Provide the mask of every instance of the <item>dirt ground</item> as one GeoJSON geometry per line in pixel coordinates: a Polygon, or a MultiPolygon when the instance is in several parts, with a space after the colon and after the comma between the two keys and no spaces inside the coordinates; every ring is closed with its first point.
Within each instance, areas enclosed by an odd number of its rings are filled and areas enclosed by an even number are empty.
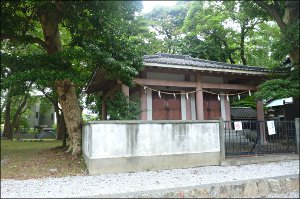
{"type": "Polygon", "coordinates": [[[61,149],[62,142],[55,140],[45,140],[40,141],[32,140],[27,140],[23,142],[12,141],[8,140],[1,140],[1,179],[29,179],[33,178],[54,177],[70,176],[81,175],[86,175],[87,173],[86,167],[83,158],[74,158],[65,152],[65,149],[61,149]]]}

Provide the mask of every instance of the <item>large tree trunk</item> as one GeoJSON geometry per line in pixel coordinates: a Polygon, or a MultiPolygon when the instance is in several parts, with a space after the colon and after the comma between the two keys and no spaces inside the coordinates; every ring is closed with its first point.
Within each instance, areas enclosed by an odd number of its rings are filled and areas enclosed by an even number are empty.
{"type": "MultiPolygon", "coordinates": [[[[295,23],[298,23],[299,17],[299,1],[285,1],[285,6],[284,15],[285,16],[281,17],[281,10],[276,1],[275,0],[273,4],[268,4],[267,2],[261,1],[255,1],[256,4],[269,13],[276,22],[281,30],[281,34],[285,37],[285,32],[288,27],[295,23]]],[[[289,53],[289,57],[294,65],[296,65],[299,69],[299,62],[300,64],[299,55],[299,49],[298,44],[291,44],[293,45],[289,53]]]]}
{"type": "MultiPolygon", "coordinates": [[[[70,145],[68,151],[72,153],[73,156],[79,156],[81,153],[81,132],[82,118],[77,97],[74,86],[70,80],[59,80],[55,82],[55,86],[60,97],[59,98],[63,113],[64,113],[64,117],[70,138],[70,145]]],[[[56,9],[47,9],[39,10],[38,14],[43,31],[43,33],[48,54],[51,55],[58,51],[62,51],[62,45],[59,30],[59,21],[63,11],[63,2],[59,1],[56,1],[56,9]]]]}
{"type": "Polygon", "coordinates": [[[57,93],[58,91],[61,106],[62,106],[64,118],[66,123],[67,128],[70,138],[70,145],[68,151],[72,151],[72,156],[79,156],[81,153],[81,139],[82,123],[82,119],[81,112],[77,98],[77,97],[74,86],[70,80],[65,80],[61,81],[56,81],[57,93]]]}
{"type": "MultiPolygon", "coordinates": [[[[283,20],[287,25],[291,25],[295,23],[297,23],[299,26],[299,1],[286,1],[285,5],[286,5],[285,13],[283,19],[283,20]]],[[[294,44],[294,45],[292,48],[290,53],[289,54],[290,60],[291,58],[292,63],[299,67],[300,62],[299,57],[299,49],[298,45],[300,44],[294,44]]]]}
{"type": "Polygon", "coordinates": [[[62,130],[61,128],[62,134],[62,141],[63,139],[62,147],[66,148],[64,147],[66,147],[67,134],[67,130],[64,118],[63,112],[62,111],[61,120],[61,126],[62,130]]]}

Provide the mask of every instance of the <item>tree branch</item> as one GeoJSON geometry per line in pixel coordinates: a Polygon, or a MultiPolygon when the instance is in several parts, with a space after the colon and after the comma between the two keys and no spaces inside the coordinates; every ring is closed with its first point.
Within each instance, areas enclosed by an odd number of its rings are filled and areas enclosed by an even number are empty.
{"type": "MultiPolygon", "coordinates": [[[[49,99],[49,101],[51,101],[52,102],[55,107],[58,102],[56,101],[48,95],[45,91],[46,90],[41,89],[40,91],[45,95],[45,97],[49,99]]],[[[58,110],[62,111],[62,109],[57,106],[58,110]]]]}
{"type": "Polygon", "coordinates": [[[47,48],[47,46],[45,42],[41,39],[37,37],[29,36],[30,35],[23,36],[9,35],[1,34],[1,37],[0,35],[1,40],[7,39],[11,40],[20,41],[25,41],[31,43],[36,43],[40,45],[40,46],[46,50],[47,48]]]}
{"type": "Polygon", "coordinates": [[[283,20],[281,16],[280,15],[279,11],[275,8],[275,5],[270,5],[262,1],[255,1],[256,4],[260,7],[266,11],[271,15],[278,25],[280,28],[282,32],[285,29],[286,25],[283,20]]]}

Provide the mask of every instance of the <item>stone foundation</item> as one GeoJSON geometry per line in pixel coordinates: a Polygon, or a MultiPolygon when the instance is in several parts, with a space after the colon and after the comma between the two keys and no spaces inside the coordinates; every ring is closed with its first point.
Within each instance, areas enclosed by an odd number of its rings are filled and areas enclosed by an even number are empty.
{"type": "Polygon", "coordinates": [[[240,181],[224,183],[212,184],[198,186],[177,188],[161,190],[152,190],[144,192],[135,192],[126,194],[104,195],[95,196],[95,197],[114,198],[250,198],[265,197],[270,194],[280,194],[292,192],[299,192],[299,175],[292,175],[290,176],[284,176],[271,178],[259,179],[253,179],[246,181],[240,181]]]}

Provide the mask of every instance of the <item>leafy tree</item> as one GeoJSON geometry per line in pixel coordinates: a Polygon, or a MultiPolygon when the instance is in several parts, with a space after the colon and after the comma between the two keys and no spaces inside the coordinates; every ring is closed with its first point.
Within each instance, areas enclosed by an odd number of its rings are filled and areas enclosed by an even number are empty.
{"type": "Polygon", "coordinates": [[[81,130],[82,118],[77,95],[82,89],[83,84],[87,79],[95,66],[100,67],[107,71],[108,78],[116,78],[129,85],[132,78],[142,66],[141,53],[137,48],[132,48],[141,41],[136,37],[137,31],[135,28],[134,14],[141,8],[140,2],[133,2],[79,1],[1,1],[1,41],[8,39],[18,44],[37,44],[42,53],[37,53],[28,55],[18,56],[18,54],[6,57],[7,62],[4,64],[14,64],[20,66],[21,62],[27,69],[22,79],[43,79],[49,83],[49,87],[54,87],[58,94],[60,103],[71,140],[69,149],[75,157],[81,153],[81,130]],[[70,38],[62,36],[65,33],[69,34],[70,38]],[[37,78],[33,78],[36,74],[40,74],[37,78]]]}
{"type": "Polygon", "coordinates": [[[281,33],[281,38],[279,47],[281,47],[278,52],[282,51],[281,56],[285,54],[289,54],[290,59],[295,66],[299,68],[299,7],[299,1],[290,1],[287,0],[283,1],[254,1],[253,3],[257,5],[270,16],[276,22],[280,29],[281,33]]]}
{"type": "Polygon", "coordinates": [[[132,100],[125,96],[122,92],[118,91],[113,94],[111,98],[108,98],[106,102],[107,106],[107,112],[110,117],[110,120],[133,120],[137,119],[137,117],[141,112],[140,106],[140,102],[137,98],[132,100]]]}
{"type": "MultiPolygon", "coordinates": [[[[112,120],[136,120],[138,116],[141,112],[140,105],[140,100],[138,99],[133,99],[129,98],[126,96],[120,91],[115,91],[110,97],[106,99],[106,104],[107,114],[109,115],[109,119],[112,120]]],[[[101,118],[102,108],[102,97],[95,95],[88,95],[87,98],[86,103],[88,108],[95,114],[97,114],[97,119],[103,119],[101,118]]]]}
{"type": "Polygon", "coordinates": [[[231,106],[236,107],[250,107],[254,109],[256,109],[256,101],[254,95],[250,96],[244,97],[242,95],[240,100],[236,97],[231,99],[231,103],[230,101],[231,106]]]}
{"type": "Polygon", "coordinates": [[[159,6],[154,8],[153,11],[145,15],[145,18],[148,19],[149,26],[156,32],[157,36],[157,41],[161,43],[161,47],[160,52],[173,53],[177,53],[179,49],[178,48],[178,43],[180,42],[182,35],[181,28],[188,11],[189,3],[187,2],[177,2],[176,6],[170,7],[165,7],[159,6]]]}
{"type": "Polygon", "coordinates": [[[277,74],[273,79],[266,81],[259,86],[259,90],[256,94],[256,97],[260,99],[264,99],[268,100],[273,99],[277,99],[291,97],[296,97],[296,98],[300,96],[299,77],[299,69],[295,69],[290,67],[289,70],[291,71],[287,71],[287,74],[279,76],[277,74]]]}
{"type": "Polygon", "coordinates": [[[287,97],[299,97],[299,30],[299,1],[254,1],[253,4],[255,4],[269,15],[277,24],[279,28],[281,33],[281,37],[278,42],[274,44],[275,48],[277,49],[274,54],[278,59],[284,59],[288,53],[291,64],[288,63],[278,65],[275,69],[281,68],[282,70],[282,65],[287,69],[286,75],[282,77],[283,76],[273,76],[276,78],[271,80],[267,81],[260,85],[260,90],[257,95],[258,97],[266,99],[272,99],[287,97]]]}
{"type": "MultiPolygon", "coordinates": [[[[234,54],[238,48],[236,44],[235,38],[235,31],[230,28],[224,26],[224,22],[228,19],[228,13],[226,12],[224,7],[219,6],[213,2],[192,2],[191,6],[187,16],[184,22],[183,31],[184,31],[194,40],[200,40],[196,43],[202,44],[200,49],[198,48],[199,52],[199,56],[203,54],[215,61],[225,61],[229,60],[233,64],[237,62],[234,59],[234,54]],[[213,52],[217,52],[217,56],[213,56],[213,52]],[[217,60],[214,58],[218,58],[217,60]]],[[[199,58],[203,58],[204,57],[196,56],[199,58]]]]}

